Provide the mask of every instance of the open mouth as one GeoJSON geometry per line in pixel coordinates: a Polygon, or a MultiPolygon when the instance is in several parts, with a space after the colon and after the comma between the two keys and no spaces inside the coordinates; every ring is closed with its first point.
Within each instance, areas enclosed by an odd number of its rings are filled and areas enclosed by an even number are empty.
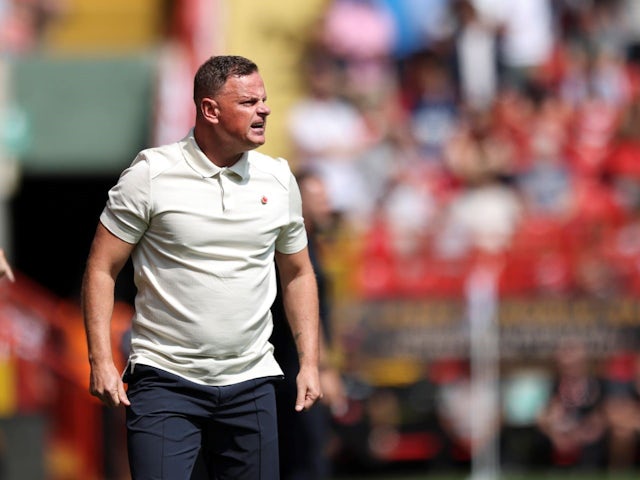
{"type": "Polygon", "coordinates": [[[261,130],[265,128],[265,122],[258,122],[251,124],[251,128],[261,130]]]}

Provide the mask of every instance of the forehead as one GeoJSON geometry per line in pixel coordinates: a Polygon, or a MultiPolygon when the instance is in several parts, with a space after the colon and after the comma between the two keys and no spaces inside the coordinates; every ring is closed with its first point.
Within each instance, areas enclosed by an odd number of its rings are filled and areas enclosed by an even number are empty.
{"type": "Polygon", "coordinates": [[[230,76],[225,83],[219,94],[226,97],[239,98],[237,97],[264,98],[266,94],[264,83],[261,76],[257,71],[251,74],[244,76],[230,76]]]}

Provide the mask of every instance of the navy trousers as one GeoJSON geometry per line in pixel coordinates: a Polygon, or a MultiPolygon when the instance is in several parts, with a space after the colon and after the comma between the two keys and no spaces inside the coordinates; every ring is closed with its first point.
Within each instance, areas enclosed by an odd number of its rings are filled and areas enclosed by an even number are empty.
{"type": "Polygon", "coordinates": [[[275,378],[262,378],[222,387],[203,386],[164,371],[144,365],[136,365],[134,371],[125,373],[124,381],[128,384],[128,396],[132,404],[127,409],[127,435],[129,462],[133,480],[279,480],[277,424],[274,384],[275,378]]]}

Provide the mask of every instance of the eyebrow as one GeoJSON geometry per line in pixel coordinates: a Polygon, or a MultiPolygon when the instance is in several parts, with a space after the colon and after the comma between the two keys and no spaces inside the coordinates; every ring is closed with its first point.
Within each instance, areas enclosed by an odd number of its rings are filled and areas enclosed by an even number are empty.
{"type": "Polygon", "coordinates": [[[243,101],[252,100],[250,101],[257,100],[267,101],[267,96],[262,97],[257,95],[249,95],[241,94],[236,98],[240,101],[243,101]]]}

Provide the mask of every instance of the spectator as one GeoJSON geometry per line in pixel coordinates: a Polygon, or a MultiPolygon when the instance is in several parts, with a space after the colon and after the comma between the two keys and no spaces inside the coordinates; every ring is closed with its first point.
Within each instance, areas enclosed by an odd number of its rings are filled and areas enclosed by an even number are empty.
{"type": "Polygon", "coordinates": [[[613,357],[607,366],[607,387],[604,408],[609,431],[608,438],[608,465],[611,470],[624,471],[640,465],[640,356],[634,353],[626,354],[621,353],[613,357]]]}
{"type": "Polygon", "coordinates": [[[454,131],[458,120],[458,105],[456,101],[456,94],[450,72],[445,60],[432,50],[422,50],[409,57],[404,64],[403,77],[403,102],[409,116],[409,127],[423,161],[431,163],[441,167],[443,162],[443,151],[454,131]]]}
{"type": "Polygon", "coordinates": [[[307,95],[294,104],[290,111],[288,125],[295,151],[301,168],[310,169],[318,173],[325,183],[333,211],[349,218],[355,217],[370,208],[370,200],[358,160],[377,139],[371,138],[370,133],[359,110],[340,96],[338,90],[340,84],[341,74],[336,61],[325,52],[315,50],[305,58],[303,69],[309,91],[307,95]]]}
{"type": "Polygon", "coordinates": [[[325,15],[321,32],[321,41],[329,53],[340,62],[344,70],[344,89],[349,95],[374,94],[386,80],[390,71],[391,54],[395,35],[395,25],[391,14],[378,0],[335,0],[330,3],[325,15]]]}
{"type": "Polygon", "coordinates": [[[341,377],[332,359],[333,334],[330,315],[331,295],[329,280],[323,269],[321,237],[331,228],[332,220],[330,205],[325,186],[319,176],[304,172],[297,175],[302,199],[304,219],[309,241],[308,248],[317,278],[322,337],[320,382],[324,397],[321,404],[303,415],[293,411],[290,406],[296,397],[296,385],[295,378],[299,368],[297,353],[286,318],[280,293],[272,308],[274,317],[274,329],[271,340],[274,346],[274,354],[284,373],[284,381],[277,390],[280,466],[282,480],[320,480],[330,477],[331,465],[328,451],[331,434],[331,414],[342,415],[346,407],[346,399],[341,377]]]}
{"type": "Polygon", "coordinates": [[[525,81],[540,75],[541,69],[551,57],[554,40],[553,35],[551,2],[547,0],[520,0],[516,2],[509,0],[475,0],[474,3],[483,17],[491,19],[500,26],[501,39],[499,56],[503,70],[502,86],[520,88],[525,81]]]}
{"type": "Polygon", "coordinates": [[[529,132],[527,143],[528,158],[519,166],[516,178],[517,186],[521,192],[527,214],[532,215],[541,215],[545,217],[559,219],[566,219],[571,205],[573,182],[573,173],[569,166],[565,153],[567,118],[566,108],[562,102],[550,93],[546,93],[535,104],[532,119],[528,124],[529,132]]]}
{"type": "Polygon", "coordinates": [[[603,409],[604,387],[602,380],[592,372],[586,346],[579,340],[571,338],[559,341],[555,355],[555,377],[550,399],[537,420],[538,428],[548,443],[548,464],[560,467],[600,468],[604,466],[606,449],[605,444],[606,423],[603,409]]]}
{"type": "Polygon", "coordinates": [[[498,27],[481,16],[471,0],[457,0],[453,2],[458,24],[454,38],[455,46],[455,54],[459,93],[462,104],[473,110],[484,110],[490,108],[498,89],[498,27]]]}
{"type": "Polygon", "coordinates": [[[505,181],[512,167],[512,149],[509,142],[492,130],[491,122],[487,120],[485,115],[471,116],[469,122],[460,126],[456,134],[448,144],[446,161],[450,170],[459,181],[462,188],[446,208],[444,226],[437,242],[439,251],[447,256],[455,256],[464,255],[474,251],[480,251],[493,254],[503,252],[510,244],[511,238],[522,215],[522,208],[519,197],[511,184],[505,181]]]}

